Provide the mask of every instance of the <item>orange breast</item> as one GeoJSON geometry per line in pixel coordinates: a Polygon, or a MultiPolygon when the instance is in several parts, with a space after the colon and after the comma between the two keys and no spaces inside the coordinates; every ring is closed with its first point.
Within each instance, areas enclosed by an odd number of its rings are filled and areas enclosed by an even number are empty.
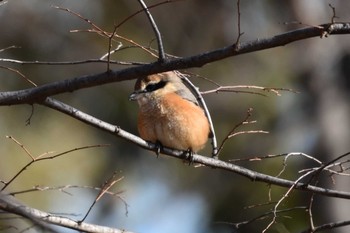
{"type": "Polygon", "coordinates": [[[153,142],[159,141],[164,146],[181,150],[186,150],[190,149],[195,152],[203,148],[208,139],[209,131],[209,126],[208,121],[202,109],[193,103],[184,99],[175,93],[170,93],[160,98],[152,101],[145,106],[141,106],[138,121],[138,127],[140,135],[143,139],[153,142]]]}

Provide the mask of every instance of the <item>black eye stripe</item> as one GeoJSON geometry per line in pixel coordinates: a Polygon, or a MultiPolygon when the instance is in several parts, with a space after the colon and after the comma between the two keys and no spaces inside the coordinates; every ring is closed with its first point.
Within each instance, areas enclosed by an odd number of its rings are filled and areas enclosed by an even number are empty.
{"type": "Polygon", "coordinates": [[[164,87],[166,85],[166,81],[161,81],[157,83],[150,83],[146,86],[145,90],[147,91],[145,92],[151,92],[164,87]]]}

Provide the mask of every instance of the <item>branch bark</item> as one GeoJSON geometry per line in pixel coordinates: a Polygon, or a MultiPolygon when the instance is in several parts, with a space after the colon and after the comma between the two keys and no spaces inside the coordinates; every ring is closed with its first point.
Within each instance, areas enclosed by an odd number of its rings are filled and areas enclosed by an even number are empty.
{"type": "Polygon", "coordinates": [[[72,229],[79,231],[88,232],[92,232],[96,233],[100,232],[107,233],[133,233],[128,231],[97,225],[82,222],[80,223],[71,219],[64,217],[59,216],[52,214],[33,208],[27,206],[18,202],[15,198],[4,193],[0,191],[0,209],[9,213],[12,213],[23,217],[34,222],[34,223],[42,225],[43,223],[47,223],[72,229]]]}
{"type": "Polygon", "coordinates": [[[295,189],[311,192],[321,195],[346,199],[350,199],[350,192],[341,191],[323,188],[303,183],[296,183],[292,181],[275,177],[250,170],[240,166],[224,161],[196,154],[190,155],[185,151],[179,151],[164,147],[160,148],[155,145],[144,140],[122,129],[118,126],[112,125],[106,122],[104,122],[73,107],[52,98],[48,97],[45,101],[41,103],[43,105],[61,112],[87,124],[103,130],[133,143],[134,143],[143,148],[156,152],[160,149],[161,153],[166,155],[204,165],[208,167],[216,168],[226,170],[241,175],[250,179],[253,181],[258,181],[283,187],[289,188],[294,186],[295,189]]]}
{"type": "Polygon", "coordinates": [[[192,56],[183,58],[176,58],[159,62],[155,62],[139,66],[90,75],[83,76],[47,84],[32,88],[16,91],[0,92],[0,106],[20,104],[31,104],[43,101],[46,97],[68,92],[72,92],[81,89],[116,82],[135,79],[141,76],[173,70],[185,69],[195,67],[201,67],[206,64],[242,54],[283,46],[290,43],[301,40],[314,37],[325,37],[329,35],[344,34],[350,34],[350,23],[330,23],[313,27],[309,27],[288,32],[268,38],[245,42],[241,42],[222,48],[192,56]]]}

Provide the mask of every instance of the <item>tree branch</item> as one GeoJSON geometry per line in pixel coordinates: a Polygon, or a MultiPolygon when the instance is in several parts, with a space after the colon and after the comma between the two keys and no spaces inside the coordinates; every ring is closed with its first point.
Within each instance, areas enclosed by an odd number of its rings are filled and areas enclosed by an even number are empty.
{"type": "Polygon", "coordinates": [[[345,226],[349,226],[350,224],[350,220],[345,221],[333,222],[325,224],[315,227],[313,228],[315,229],[308,229],[304,231],[301,232],[303,233],[308,233],[312,232],[312,233],[321,231],[333,229],[345,226]]]}
{"type": "Polygon", "coordinates": [[[72,229],[79,231],[87,232],[91,232],[98,233],[96,232],[111,233],[133,233],[128,231],[91,224],[82,222],[83,223],[78,223],[78,222],[70,219],[52,214],[33,208],[27,206],[20,203],[13,197],[4,193],[0,192],[0,209],[4,211],[18,215],[26,218],[36,223],[46,223],[64,227],[72,229]]]}
{"type": "Polygon", "coordinates": [[[51,83],[32,88],[16,91],[0,92],[0,106],[40,102],[47,97],[67,92],[72,92],[83,88],[87,88],[109,83],[135,79],[141,76],[173,70],[185,69],[195,67],[201,67],[206,64],[242,54],[263,50],[285,45],[297,41],[314,37],[335,34],[350,34],[350,23],[336,23],[332,24],[325,24],[315,27],[309,27],[284,33],[270,38],[256,40],[248,42],[240,42],[239,48],[233,45],[189,57],[166,60],[163,63],[155,62],[135,67],[131,67],[120,70],[116,70],[92,75],[88,75],[51,83]]]}
{"type": "Polygon", "coordinates": [[[293,187],[299,190],[316,193],[320,195],[348,199],[350,199],[350,192],[347,192],[323,188],[311,185],[279,178],[253,171],[237,165],[213,158],[207,157],[197,154],[190,155],[185,151],[180,151],[165,147],[160,148],[155,145],[144,140],[124,130],[119,127],[100,120],[66,104],[52,98],[48,97],[41,104],[66,114],[78,120],[122,138],[150,151],[159,152],[163,154],[201,164],[208,167],[217,168],[235,173],[248,178],[254,181],[258,181],[279,186],[288,188],[293,187]]]}
{"type": "Polygon", "coordinates": [[[152,26],[152,28],[156,36],[157,41],[158,45],[158,52],[159,56],[158,60],[159,62],[163,62],[165,59],[163,44],[160,32],[158,29],[157,25],[154,20],[153,17],[150,12],[148,7],[147,6],[144,2],[143,0],[138,0],[141,5],[143,8],[152,26]]]}

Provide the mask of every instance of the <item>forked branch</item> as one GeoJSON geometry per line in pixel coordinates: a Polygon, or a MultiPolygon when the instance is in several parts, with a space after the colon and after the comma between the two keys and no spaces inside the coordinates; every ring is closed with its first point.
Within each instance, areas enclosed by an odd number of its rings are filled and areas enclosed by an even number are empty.
{"type": "Polygon", "coordinates": [[[240,42],[239,48],[233,49],[236,45],[231,45],[226,47],[184,58],[174,58],[161,63],[155,62],[135,67],[131,67],[120,70],[113,70],[109,72],[88,75],[51,83],[32,88],[16,91],[0,92],[0,106],[40,102],[47,97],[63,93],[70,92],[85,88],[116,82],[135,79],[142,76],[173,70],[177,70],[203,66],[203,65],[224,59],[230,57],[286,45],[293,42],[309,38],[322,36],[325,31],[330,35],[341,34],[350,34],[350,23],[335,23],[333,24],[323,24],[317,27],[308,27],[288,32],[269,38],[261,39],[245,42],[240,42]]]}

